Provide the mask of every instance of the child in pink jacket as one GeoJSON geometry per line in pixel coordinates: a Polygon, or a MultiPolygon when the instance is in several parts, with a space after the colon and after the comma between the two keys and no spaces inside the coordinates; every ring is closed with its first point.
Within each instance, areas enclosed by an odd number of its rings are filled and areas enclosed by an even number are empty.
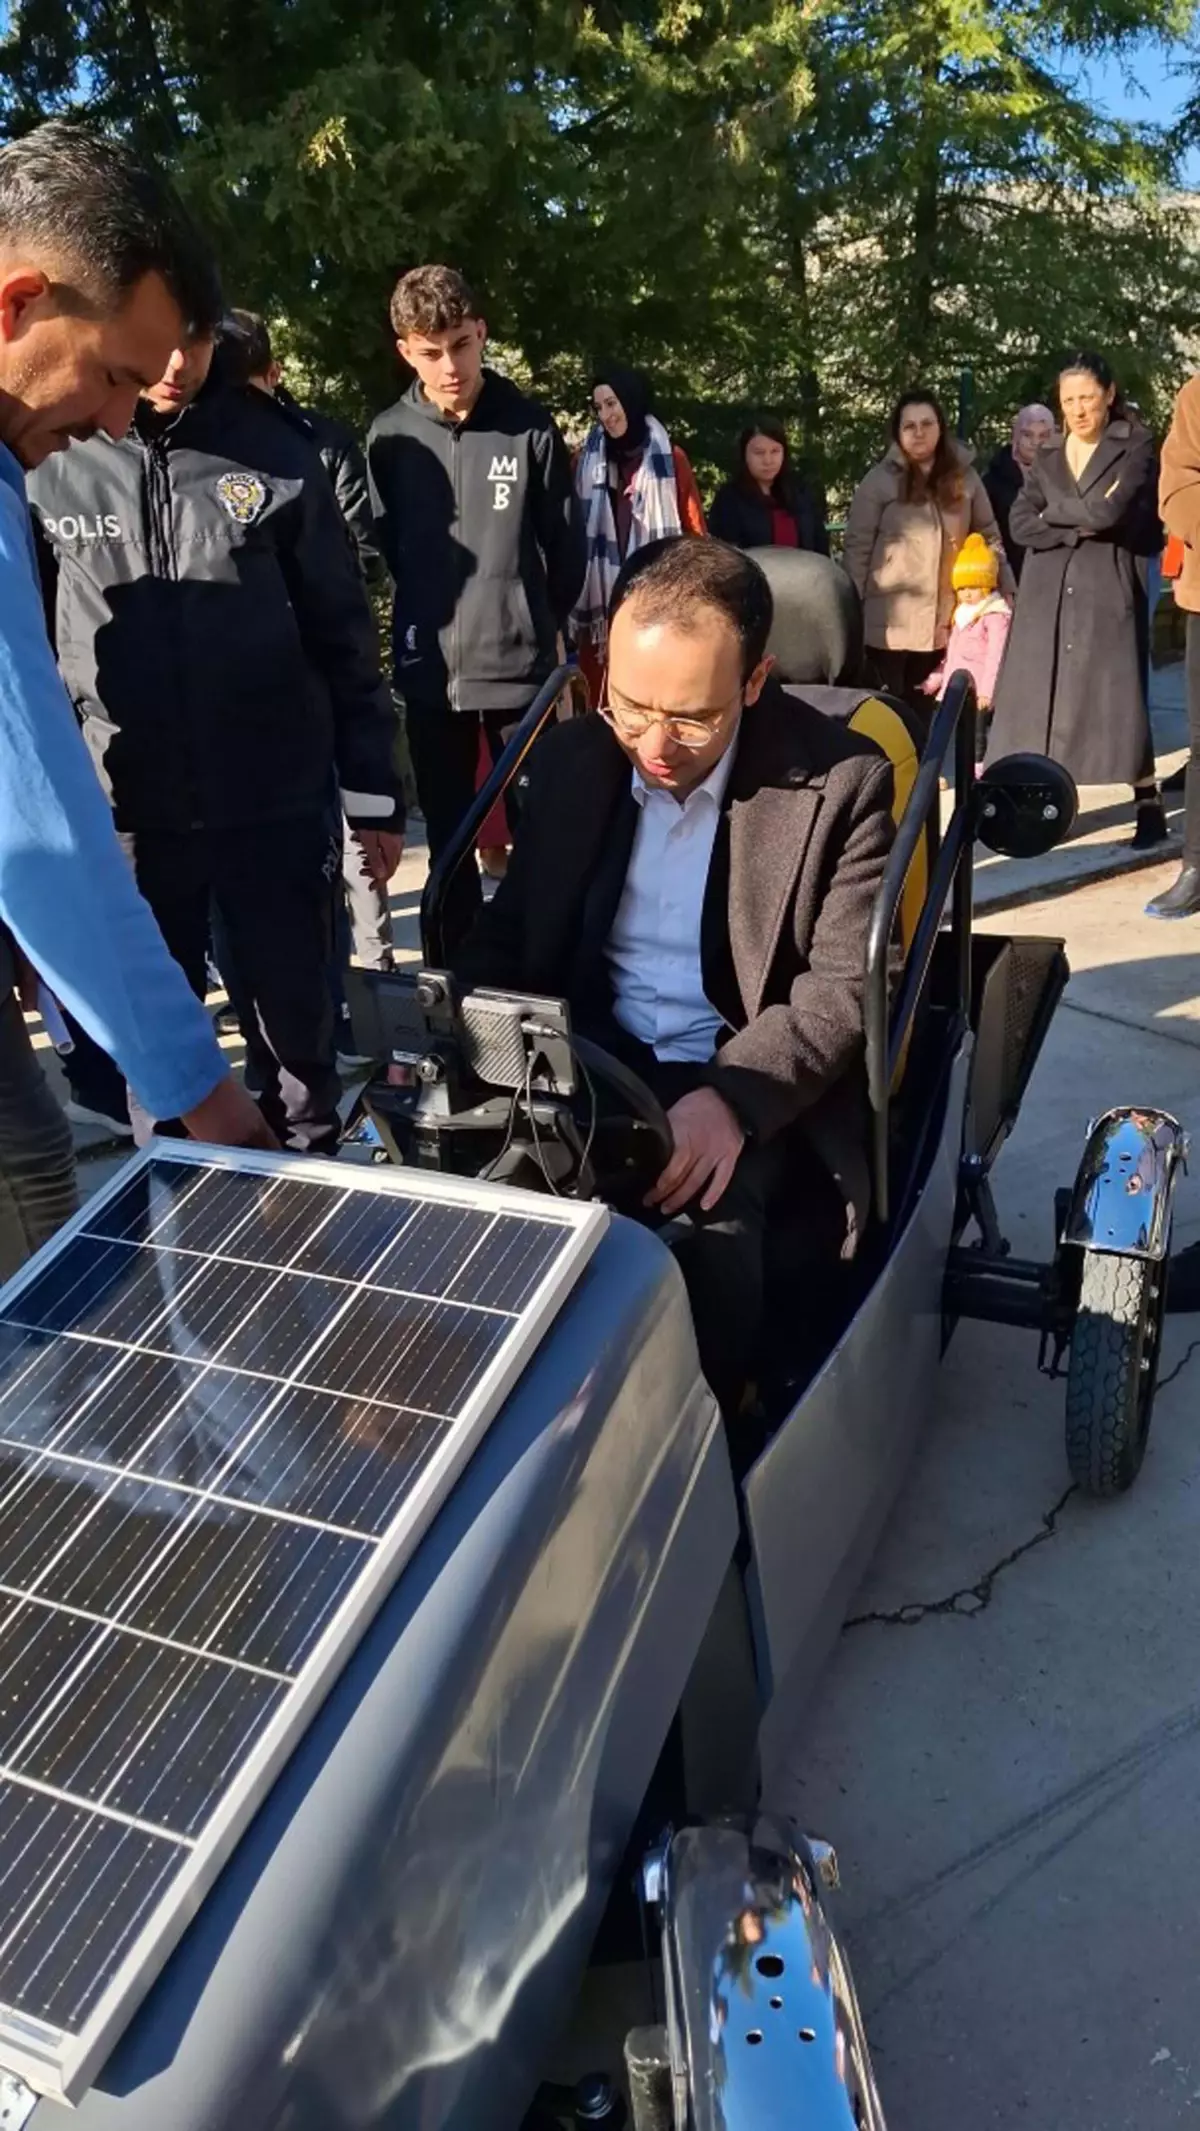
{"type": "Polygon", "coordinates": [[[1012,619],[1008,602],[997,590],[999,564],[997,554],[978,533],[971,533],[963,544],[953,564],[952,581],[958,599],[944,660],[925,682],[925,692],[941,699],[951,676],[962,669],[969,672],[974,680],[978,704],[977,759],[983,759],[998,675],[1012,619]]]}

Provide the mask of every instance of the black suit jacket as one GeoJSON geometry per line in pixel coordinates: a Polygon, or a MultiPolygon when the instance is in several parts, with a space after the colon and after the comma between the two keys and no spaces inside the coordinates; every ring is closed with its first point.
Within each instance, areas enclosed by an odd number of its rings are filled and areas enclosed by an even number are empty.
{"type": "MultiPolygon", "coordinates": [[[[891,766],[873,745],[771,683],[743,717],[708,876],[701,921],[701,955],[706,994],[728,1026],[706,1075],[755,1137],[765,1140],[798,1120],[841,1188],[847,1205],[847,1249],[852,1251],[869,1199],[863,1041],[865,947],[870,914],[893,833],[891,766]]],[[[567,997],[580,1029],[602,1028],[613,1003],[605,949],[621,893],[637,823],[629,762],[605,721],[594,714],[553,728],[533,754],[529,787],[507,876],[456,961],[463,985],[487,984],[567,997]]]]}

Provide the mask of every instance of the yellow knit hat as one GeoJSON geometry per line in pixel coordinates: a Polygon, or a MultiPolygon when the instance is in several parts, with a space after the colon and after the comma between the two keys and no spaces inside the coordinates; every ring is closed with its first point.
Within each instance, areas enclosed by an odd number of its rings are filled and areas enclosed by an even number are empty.
{"type": "Polygon", "coordinates": [[[976,589],[987,591],[995,589],[998,581],[999,566],[996,554],[979,533],[972,533],[966,539],[955,560],[952,572],[952,583],[955,590],[976,589]]]}

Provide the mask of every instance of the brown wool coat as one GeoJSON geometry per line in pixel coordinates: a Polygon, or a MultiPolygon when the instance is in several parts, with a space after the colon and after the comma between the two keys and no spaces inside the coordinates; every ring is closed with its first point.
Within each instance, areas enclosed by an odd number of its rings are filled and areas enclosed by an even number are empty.
{"type": "MultiPolygon", "coordinates": [[[[701,922],[701,956],[707,996],[730,1027],[706,1074],[756,1137],[765,1140],[798,1121],[841,1189],[847,1208],[846,1255],[852,1252],[869,1204],[863,1022],[865,945],[870,914],[893,835],[891,767],[871,744],[772,684],[744,715],[711,862],[701,922]]],[[[567,997],[581,1032],[600,1033],[612,1008],[604,948],[624,884],[637,818],[629,763],[604,720],[592,715],[552,728],[535,751],[508,874],[455,962],[460,981],[567,997]]]]}
{"type": "Polygon", "coordinates": [[[1175,598],[1181,609],[1200,614],[1200,374],[1186,382],[1176,399],[1171,426],[1162,453],[1158,504],[1167,530],[1183,543],[1183,566],[1175,585],[1175,598]]]}
{"type": "Polygon", "coordinates": [[[883,460],[868,473],[853,496],[844,539],[843,562],[863,601],[865,642],[870,648],[931,653],[945,648],[956,602],[951,577],[954,561],[968,533],[979,532],[999,558],[999,588],[1011,598],[1015,589],[991,501],[963,446],[954,446],[960,463],[961,491],[956,500],[940,505],[931,500],[911,503],[902,500],[906,462],[898,444],[891,447],[883,460]]]}

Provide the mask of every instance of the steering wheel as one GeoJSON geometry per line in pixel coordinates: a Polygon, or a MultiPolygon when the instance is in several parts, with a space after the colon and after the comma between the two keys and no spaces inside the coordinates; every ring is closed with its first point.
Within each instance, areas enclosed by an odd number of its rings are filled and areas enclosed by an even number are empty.
{"type": "Polygon", "coordinates": [[[595,1098],[594,1125],[589,1100],[586,1118],[581,1115],[581,1104],[588,1100],[586,1086],[575,1102],[576,1117],[591,1140],[589,1160],[593,1174],[595,1195],[618,1210],[639,1208],[644,1197],[674,1153],[674,1143],[670,1125],[661,1103],[641,1077],[609,1052],[575,1033],[571,1038],[574,1055],[590,1080],[595,1098]]]}

